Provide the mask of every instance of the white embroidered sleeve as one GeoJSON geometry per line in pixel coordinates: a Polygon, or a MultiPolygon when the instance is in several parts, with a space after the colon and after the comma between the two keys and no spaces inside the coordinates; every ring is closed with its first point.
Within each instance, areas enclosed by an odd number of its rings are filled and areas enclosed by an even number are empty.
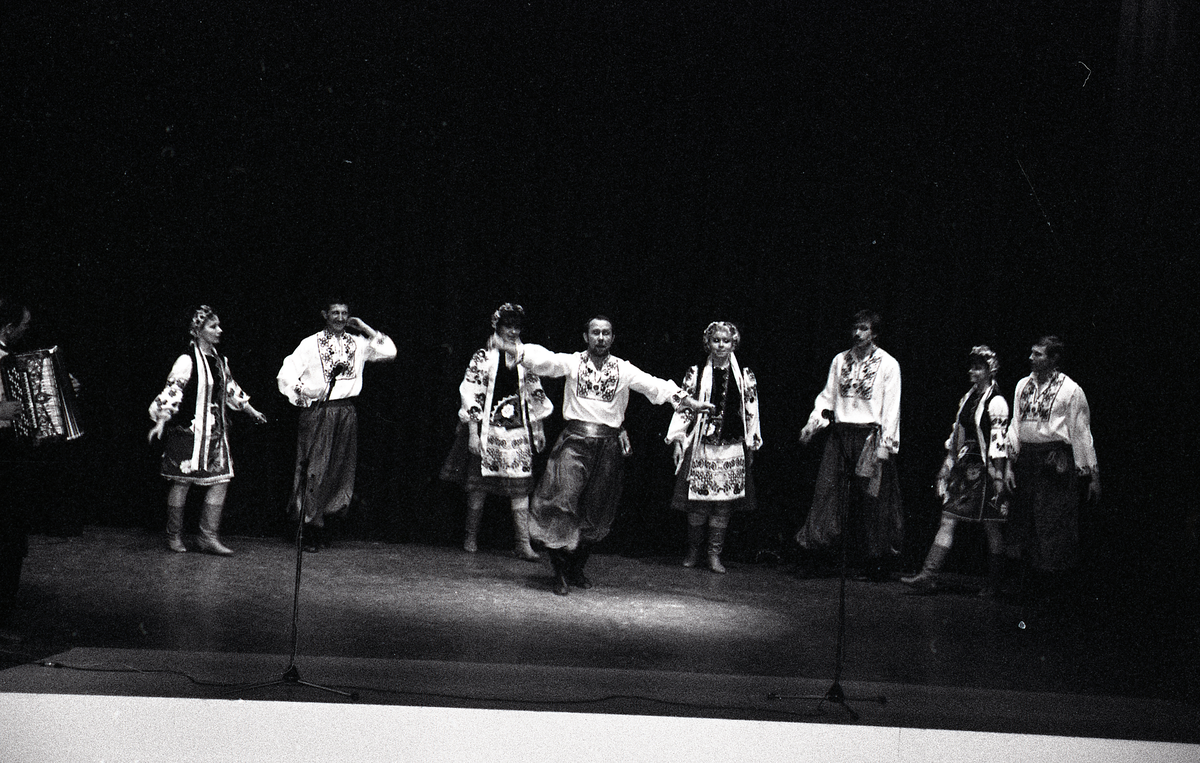
{"type": "Polygon", "coordinates": [[[305,339],[292,354],[285,358],[277,375],[278,390],[287,398],[292,405],[299,407],[308,407],[324,393],[325,385],[321,363],[316,351],[315,343],[305,339]],[[316,369],[313,374],[307,374],[310,368],[316,369]],[[306,381],[305,376],[310,375],[315,378],[306,381]]]}
{"type": "Polygon", "coordinates": [[[645,372],[630,363],[625,362],[623,372],[629,373],[629,388],[643,395],[655,405],[659,405],[669,402],[678,411],[687,395],[674,381],[660,379],[645,372]]]}
{"type": "Polygon", "coordinates": [[[183,390],[190,379],[193,369],[193,362],[190,355],[184,354],[177,359],[169,374],[166,386],[152,402],[149,409],[150,418],[154,421],[168,420],[178,413],[183,396],[183,390]]]}
{"type": "Polygon", "coordinates": [[[744,400],[746,416],[747,436],[747,444],[750,449],[756,451],[760,449],[763,443],[759,418],[759,411],[757,385],[756,377],[750,369],[744,369],[743,373],[744,383],[744,400]]]}
{"type": "Polygon", "coordinates": [[[381,332],[376,332],[375,337],[365,344],[365,358],[366,362],[371,362],[392,360],[396,358],[398,353],[397,349],[392,339],[381,332]]]}
{"type": "Polygon", "coordinates": [[[1007,403],[1001,395],[995,395],[988,405],[988,414],[991,420],[990,441],[988,445],[988,458],[992,461],[1006,459],[1008,454],[1006,443],[1010,412],[1007,403]]]}
{"type": "Polygon", "coordinates": [[[240,386],[231,374],[227,360],[225,360],[225,376],[227,380],[226,389],[226,404],[228,408],[237,411],[243,411],[249,404],[250,396],[241,389],[240,386]]]}
{"type": "Polygon", "coordinates": [[[1097,468],[1097,459],[1094,447],[1094,443],[1090,427],[1090,409],[1085,395],[1082,388],[1077,387],[1071,397],[1068,415],[1068,429],[1076,467],[1081,476],[1090,476],[1097,468]]]}
{"type": "Polygon", "coordinates": [[[882,445],[889,451],[894,454],[899,452],[900,444],[900,412],[901,390],[901,376],[898,364],[893,362],[887,364],[884,371],[883,383],[882,416],[881,427],[882,445]]]}
{"type": "MultiPolygon", "coordinates": [[[[696,413],[686,408],[679,408],[673,413],[664,442],[671,444],[677,442],[682,443],[686,441],[689,428],[696,417],[696,413]]],[[[696,395],[698,383],[698,366],[691,366],[686,374],[681,386],[690,395],[696,395]]]]}
{"type": "Polygon", "coordinates": [[[487,391],[490,380],[487,350],[480,349],[472,357],[459,388],[461,404],[459,415],[460,422],[480,422],[483,417],[483,408],[485,404],[487,391]]]}

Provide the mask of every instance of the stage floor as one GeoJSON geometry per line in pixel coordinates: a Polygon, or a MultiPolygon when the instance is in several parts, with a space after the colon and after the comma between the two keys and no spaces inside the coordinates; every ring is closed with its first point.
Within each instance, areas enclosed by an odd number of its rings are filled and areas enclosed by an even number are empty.
{"type": "Polygon", "coordinates": [[[729,575],[683,569],[677,559],[595,555],[588,568],[596,587],[560,598],[550,593],[549,567],[517,560],[505,548],[468,555],[457,548],[348,541],[303,558],[296,667],[302,680],[357,693],[357,701],[289,682],[252,689],[284,678],[291,650],[295,557],[293,547],[279,539],[229,538],[235,557],[169,553],[159,536],[136,530],[89,528],[81,537],[32,539],[17,619],[26,641],[0,647],[7,670],[0,672],[0,692],[327,702],[809,722],[1200,743],[1200,708],[1175,694],[1180,663],[1166,659],[1154,632],[1139,633],[1101,606],[1079,606],[1050,616],[974,596],[974,580],[953,577],[948,591],[932,596],[913,595],[900,583],[848,582],[844,655],[839,684],[849,698],[846,707],[822,700],[834,683],[838,627],[838,578],[804,579],[782,568],[729,563],[729,575]]]}

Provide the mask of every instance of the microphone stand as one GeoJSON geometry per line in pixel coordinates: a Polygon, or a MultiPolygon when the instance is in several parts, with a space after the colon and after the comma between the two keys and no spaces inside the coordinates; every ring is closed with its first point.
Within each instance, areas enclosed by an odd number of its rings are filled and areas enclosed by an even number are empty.
{"type": "MultiPolygon", "coordinates": [[[[301,463],[301,476],[295,494],[298,516],[295,544],[296,558],[290,640],[290,656],[288,665],[281,677],[274,680],[237,688],[229,693],[239,693],[280,685],[293,685],[304,686],[356,700],[360,697],[357,692],[350,692],[306,681],[301,678],[296,662],[298,647],[298,625],[303,553],[303,531],[306,520],[305,504],[308,490],[309,468],[316,440],[315,435],[310,441],[301,463]]],[[[338,365],[331,373],[326,393],[318,403],[315,415],[318,419],[313,429],[313,435],[320,431],[325,418],[326,408],[336,380],[343,369],[338,365]]]]}
{"type": "MultiPolygon", "coordinates": [[[[839,478],[839,494],[840,498],[839,513],[840,530],[839,547],[839,595],[838,624],[833,681],[824,695],[782,695],[778,693],[769,693],[767,698],[772,700],[793,699],[820,700],[818,711],[826,702],[839,706],[848,713],[853,720],[858,720],[859,714],[846,704],[847,700],[876,702],[882,705],[887,703],[887,696],[865,697],[847,697],[841,684],[841,677],[844,659],[844,649],[846,622],[847,540],[849,530],[847,526],[851,482],[854,468],[851,458],[852,454],[843,431],[835,428],[829,436],[838,438],[837,446],[841,454],[842,468],[839,478]]],[[[822,415],[833,423],[832,411],[823,411],[822,415]]]]}

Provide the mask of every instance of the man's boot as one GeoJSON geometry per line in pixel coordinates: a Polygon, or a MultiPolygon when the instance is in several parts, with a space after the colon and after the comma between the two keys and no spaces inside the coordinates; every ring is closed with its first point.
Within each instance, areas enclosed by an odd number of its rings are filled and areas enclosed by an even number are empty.
{"type": "Polygon", "coordinates": [[[1003,581],[1006,564],[1006,556],[1002,553],[990,553],[988,559],[988,578],[986,586],[978,592],[979,597],[984,598],[994,598],[999,594],[1003,581]]]}
{"type": "Polygon", "coordinates": [[[567,576],[567,572],[569,560],[568,553],[565,549],[559,548],[551,548],[546,551],[554,572],[553,591],[556,595],[565,596],[569,594],[569,586],[567,576]]]}
{"type": "Polygon", "coordinates": [[[567,579],[570,585],[583,589],[588,589],[592,587],[592,583],[583,572],[584,567],[590,556],[590,548],[581,542],[579,547],[568,555],[567,579]]]}

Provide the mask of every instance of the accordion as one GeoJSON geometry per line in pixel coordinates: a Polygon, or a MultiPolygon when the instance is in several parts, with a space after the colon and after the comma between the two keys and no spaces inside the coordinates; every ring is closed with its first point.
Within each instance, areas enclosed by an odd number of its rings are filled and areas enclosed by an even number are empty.
{"type": "Polygon", "coordinates": [[[84,434],[80,423],[78,407],[71,378],[65,369],[57,347],[4,356],[0,363],[0,380],[3,384],[6,399],[21,403],[21,410],[12,423],[18,436],[36,445],[48,442],[76,440],[84,434]]]}

